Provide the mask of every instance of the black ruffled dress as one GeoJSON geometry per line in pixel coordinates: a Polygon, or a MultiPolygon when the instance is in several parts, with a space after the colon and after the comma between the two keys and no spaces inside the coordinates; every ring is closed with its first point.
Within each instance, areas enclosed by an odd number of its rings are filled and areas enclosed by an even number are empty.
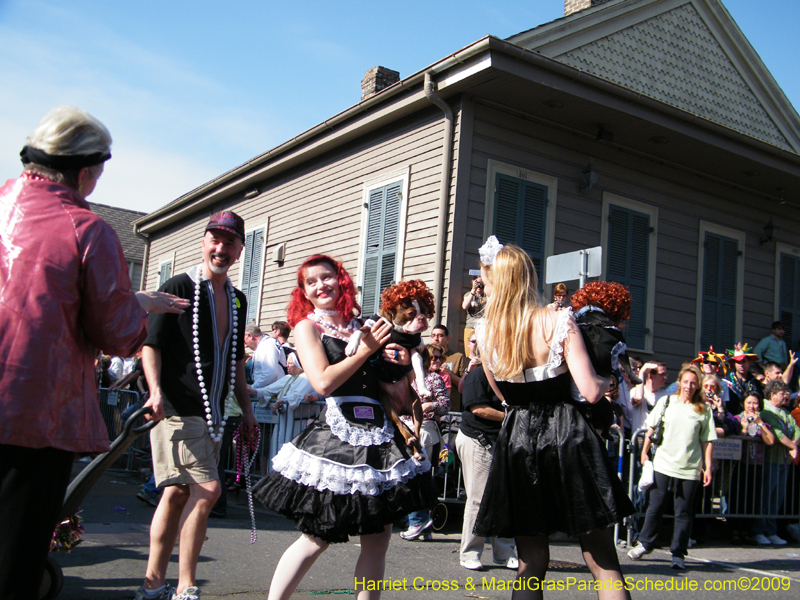
{"type": "Polygon", "coordinates": [[[563,343],[568,331],[568,319],[572,319],[571,311],[561,311],[547,364],[526,371],[512,381],[497,381],[509,407],[496,443],[492,465],[475,525],[476,535],[505,537],[547,535],[558,531],[576,536],[607,528],[635,511],[608,458],[603,442],[579,408],[579,403],[573,399],[571,376],[562,362],[563,343]]]}
{"type": "MultiPolygon", "coordinates": [[[[414,459],[402,437],[385,415],[378,400],[378,384],[375,362],[368,360],[352,377],[329,397],[319,418],[289,443],[285,443],[273,460],[273,471],[254,486],[253,495],[268,508],[294,520],[299,530],[330,543],[348,542],[348,536],[382,533],[386,525],[411,512],[433,506],[436,501],[436,491],[432,482],[430,461],[414,459]]],[[[329,363],[334,364],[344,359],[346,342],[323,334],[322,341],[329,363]]]]}

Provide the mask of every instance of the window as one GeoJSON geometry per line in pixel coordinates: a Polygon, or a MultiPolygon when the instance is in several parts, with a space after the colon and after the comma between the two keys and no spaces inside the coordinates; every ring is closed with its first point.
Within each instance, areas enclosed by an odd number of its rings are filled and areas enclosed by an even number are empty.
{"type": "Polygon", "coordinates": [[[778,281],[777,300],[778,307],[776,320],[780,320],[785,326],[785,332],[784,339],[789,349],[795,349],[800,341],[800,249],[779,244],[777,249],[778,257],[778,272],[776,280],[778,281]]]}
{"type": "Polygon", "coordinates": [[[361,256],[361,295],[362,315],[373,316],[379,308],[381,291],[402,277],[402,265],[405,231],[406,202],[408,182],[408,173],[404,172],[388,180],[379,181],[365,186],[365,218],[362,224],[362,237],[364,244],[361,256]]]}
{"type": "Polygon", "coordinates": [[[699,332],[697,343],[700,349],[706,349],[712,345],[718,352],[731,347],[741,338],[741,300],[743,293],[743,257],[740,248],[744,248],[744,234],[718,226],[701,222],[700,235],[700,256],[698,290],[698,318],[697,328],[699,332]]]}
{"type": "Polygon", "coordinates": [[[654,288],[656,226],[658,218],[657,208],[606,193],[604,197],[602,238],[605,242],[604,253],[605,260],[604,271],[605,280],[621,283],[629,289],[632,297],[631,315],[624,332],[629,347],[645,351],[652,351],[653,303],[654,288]]]}
{"type": "Polygon", "coordinates": [[[523,169],[516,168],[489,160],[486,211],[484,226],[484,239],[490,235],[495,235],[502,244],[513,243],[524,249],[530,256],[536,268],[541,290],[543,284],[545,259],[552,250],[553,242],[552,237],[555,221],[555,209],[548,210],[550,199],[556,197],[556,182],[554,178],[523,169]]]}
{"type": "Polygon", "coordinates": [[[173,259],[172,257],[167,260],[162,260],[159,264],[159,270],[158,289],[160,289],[163,284],[172,277],[173,265],[173,259]]]}
{"type": "Polygon", "coordinates": [[[263,271],[265,242],[266,238],[266,226],[245,233],[244,257],[242,263],[240,288],[247,298],[247,307],[246,324],[258,323],[261,294],[261,275],[263,271]]]}

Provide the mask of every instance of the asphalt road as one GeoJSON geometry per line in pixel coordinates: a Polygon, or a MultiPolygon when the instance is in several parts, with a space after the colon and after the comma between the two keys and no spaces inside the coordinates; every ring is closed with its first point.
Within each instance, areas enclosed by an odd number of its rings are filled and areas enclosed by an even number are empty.
{"type": "MultiPolygon", "coordinates": [[[[54,556],[64,571],[64,586],[59,598],[65,600],[106,600],[131,598],[142,581],[148,553],[148,532],[153,510],[134,497],[142,481],[140,475],[110,470],[94,488],[82,507],[85,531],[82,542],[73,552],[54,556]]],[[[633,589],[632,597],[665,600],[665,594],[700,599],[800,598],[800,545],[795,544],[779,548],[759,548],[733,545],[718,541],[690,550],[685,573],[671,571],[669,551],[658,551],[634,563],[620,550],[624,576],[633,589]],[[763,587],[779,588],[763,591],[763,587]]],[[[211,521],[198,569],[198,582],[204,599],[226,598],[244,600],[266,598],[271,577],[282,552],[298,537],[292,522],[265,510],[257,510],[258,540],[250,545],[250,521],[245,493],[231,499],[228,519],[211,521]]],[[[407,542],[399,539],[397,526],[387,555],[386,582],[398,588],[383,593],[382,598],[393,600],[442,599],[508,599],[512,594],[506,587],[514,581],[514,572],[491,564],[491,547],[484,554],[485,572],[466,571],[459,565],[460,515],[456,506],[443,530],[428,542],[407,542]]],[[[354,584],[352,572],[360,549],[357,538],[347,544],[330,546],[301,583],[292,599],[335,598],[348,595],[354,584]]],[[[596,598],[591,579],[576,542],[551,540],[551,566],[545,595],[550,598],[596,598]]],[[[177,583],[177,551],[169,570],[169,581],[177,583]]]]}

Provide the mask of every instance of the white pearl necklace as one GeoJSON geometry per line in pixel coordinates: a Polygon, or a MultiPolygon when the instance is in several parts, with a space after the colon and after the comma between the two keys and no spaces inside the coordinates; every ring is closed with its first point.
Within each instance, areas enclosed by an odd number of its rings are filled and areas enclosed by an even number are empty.
{"type": "MultiPolygon", "coordinates": [[[[195,359],[195,363],[200,390],[204,403],[209,434],[215,443],[222,442],[227,416],[235,400],[234,387],[235,389],[236,364],[235,353],[231,361],[231,370],[229,390],[226,400],[222,419],[219,425],[219,429],[215,432],[212,409],[203,377],[199,341],[199,319],[200,287],[203,280],[202,270],[199,265],[196,269],[196,276],[193,309],[193,343],[195,359]]],[[[232,285],[227,286],[232,314],[232,348],[235,348],[238,337],[238,314],[235,302],[235,295],[232,285]]]]}
{"type": "Polygon", "coordinates": [[[307,318],[327,328],[332,336],[345,341],[348,341],[351,333],[360,327],[360,325],[355,319],[351,319],[350,323],[344,327],[323,319],[321,315],[327,315],[331,313],[338,314],[338,311],[327,311],[323,309],[319,309],[315,308],[313,313],[307,314],[307,318]],[[347,337],[344,336],[345,332],[347,337]]]}

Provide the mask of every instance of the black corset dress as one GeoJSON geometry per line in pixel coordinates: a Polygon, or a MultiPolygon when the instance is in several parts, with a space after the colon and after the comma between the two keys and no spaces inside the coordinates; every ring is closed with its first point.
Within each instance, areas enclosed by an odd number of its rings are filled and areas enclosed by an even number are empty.
{"type": "Polygon", "coordinates": [[[570,374],[561,363],[562,344],[567,334],[567,320],[572,318],[571,311],[564,311],[564,316],[559,320],[547,365],[528,370],[515,381],[497,381],[509,407],[497,440],[491,469],[475,525],[475,533],[479,535],[505,537],[545,535],[559,531],[576,536],[603,529],[621,521],[635,511],[622,484],[609,461],[603,441],[583,415],[572,395],[570,374]]]}
{"type": "MultiPolygon", "coordinates": [[[[373,365],[369,360],[326,401],[326,406],[319,418],[291,441],[283,446],[273,460],[273,471],[255,486],[253,495],[268,508],[294,520],[299,530],[330,543],[347,542],[349,536],[382,533],[386,525],[411,512],[432,506],[437,499],[430,474],[431,462],[415,460],[401,436],[385,416],[378,400],[378,382],[373,365]]],[[[323,334],[322,340],[329,363],[334,364],[344,359],[344,341],[323,334]]]]}

